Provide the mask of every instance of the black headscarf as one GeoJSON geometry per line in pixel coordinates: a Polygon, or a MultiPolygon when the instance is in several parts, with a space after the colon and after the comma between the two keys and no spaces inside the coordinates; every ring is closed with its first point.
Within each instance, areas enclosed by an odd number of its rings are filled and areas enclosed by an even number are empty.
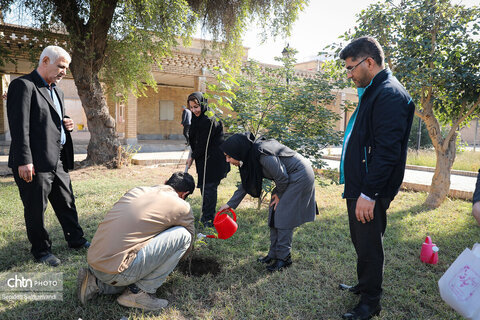
{"type": "Polygon", "coordinates": [[[197,100],[201,107],[201,114],[204,114],[208,109],[208,101],[207,99],[203,97],[203,93],[201,92],[195,92],[191,94],[190,94],[187,99],[187,105],[189,106],[188,102],[197,100]]]}
{"type": "Polygon", "coordinates": [[[253,134],[249,132],[235,134],[220,145],[220,149],[226,154],[235,159],[242,161],[243,165],[239,168],[242,185],[247,193],[254,197],[258,197],[261,196],[263,175],[262,174],[262,167],[259,160],[261,154],[285,157],[292,157],[296,152],[273,139],[266,139],[265,137],[261,137],[256,140],[253,134]]]}
{"type": "Polygon", "coordinates": [[[208,105],[208,100],[203,97],[203,92],[194,92],[189,95],[187,99],[187,106],[190,107],[189,101],[198,102],[201,108],[201,113],[198,117],[192,112],[191,126],[189,130],[192,134],[200,131],[205,127],[210,128],[211,122],[215,120],[210,118],[204,113],[209,110],[208,105]]]}

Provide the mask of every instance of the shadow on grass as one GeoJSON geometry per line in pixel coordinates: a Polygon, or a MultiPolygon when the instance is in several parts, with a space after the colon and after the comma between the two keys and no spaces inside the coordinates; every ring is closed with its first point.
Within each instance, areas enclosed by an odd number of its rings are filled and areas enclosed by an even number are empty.
{"type": "Polygon", "coordinates": [[[431,211],[433,210],[423,204],[417,204],[413,206],[403,210],[393,211],[391,209],[387,210],[388,215],[388,219],[395,219],[398,217],[402,217],[406,214],[410,214],[415,215],[431,211]]]}
{"type": "MultiPolygon", "coordinates": [[[[0,248],[0,255],[3,259],[0,259],[0,271],[3,272],[13,270],[21,272],[31,272],[31,270],[21,270],[22,267],[38,269],[44,267],[49,269],[47,270],[57,270],[42,264],[34,262],[33,255],[30,254],[31,245],[27,238],[26,229],[23,227],[23,233],[15,235],[15,238],[10,240],[6,245],[0,248]]],[[[62,261],[62,265],[71,256],[81,256],[86,258],[86,250],[76,250],[68,247],[66,240],[64,239],[63,232],[57,219],[55,225],[47,227],[52,244],[52,253],[62,261]]],[[[92,236],[91,236],[85,232],[86,226],[82,226],[87,240],[91,240],[92,236]]]]}
{"type": "Polygon", "coordinates": [[[32,261],[33,257],[30,253],[30,244],[26,238],[24,239],[8,242],[7,245],[0,247],[0,255],[3,259],[0,259],[0,272],[4,272],[8,271],[12,269],[18,269],[29,262],[32,261]]]}
{"type": "MultiPolygon", "coordinates": [[[[217,275],[207,274],[198,277],[188,276],[176,270],[157,291],[157,296],[170,301],[170,306],[163,311],[146,315],[149,319],[338,319],[341,314],[356,304],[359,297],[337,290],[339,282],[352,283],[356,281],[356,255],[350,239],[345,202],[332,197],[325,206],[321,208],[315,222],[305,224],[295,229],[292,250],[293,265],[283,272],[271,274],[266,271],[264,266],[256,262],[256,258],[265,255],[269,247],[269,233],[266,209],[243,208],[236,211],[238,216],[238,230],[230,239],[208,239],[205,246],[197,248],[195,254],[201,257],[214,259],[222,269],[217,275]]],[[[438,293],[437,281],[464,248],[472,246],[476,239],[480,239],[480,228],[474,227],[473,219],[464,213],[465,209],[455,209],[464,202],[447,203],[442,209],[430,210],[423,207],[415,194],[402,194],[388,212],[388,224],[384,240],[386,258],[384,284],[383,310],[380,319],[462,319],[442,301],[438,293]],[[440,248],[440,259],[437,265],[422,264],[419,259],[421,245],[426,235],[430,235],[440,248]]],[[[50,231],[54,245],[54,250],[64,262],[58,269],[35,265],[29,263],[28,241],[24,240],[25,246],[19,254],[15,252],[15,240],[7,244],[8,250],[0,252],[2,256],[11,254],[26,258],[13,267],[17,269],[36,266],[36,270],[64,272],[64,302],[38,302],[16,303],[8,306],[6,319],[99,319],[144,318],[141,311],[123,308],[116,303],[116,296],[100,296],[86,306],[81,306],[75,296],[77,269],[86,266],[85,252],[73,252],[67,249],[60,226],[56,221],[50,231]]],[[[82,225],[90,240],[103,213],[99,213],[95,219],[83,218],[82,225]]],[[[198,222],[200,215],[200,197],[189,199],[198,222]]]]}

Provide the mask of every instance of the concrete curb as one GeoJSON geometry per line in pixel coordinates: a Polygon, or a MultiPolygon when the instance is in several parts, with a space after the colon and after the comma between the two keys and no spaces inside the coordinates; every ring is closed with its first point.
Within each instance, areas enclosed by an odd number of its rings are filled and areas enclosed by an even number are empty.
{"type": "MultiPolygon", "coordinates": [[[[479,172],[473,171],[455,170],[451,169],[451,174],[463,176],[473,177],[477,177],[478,173],[479,172]]],[[[430,172],[434,172],[435,168],[431,167],[412,165],[408,165],[407,163],[406,168],[406,169],[422,171],[430,172]]],[[[322,156],[322,158],[329,160],[333,160],[340,161],[341,157],[339,156],[322,156]]]]}
{"type": "MultiPolygon", "coordinates": [[[[425,192],[429,192],[430,185],[418,183],[404,181],[401,186],[401,189],[407,191],[425,192]]],[[[448,195],[450,198],[459,199],[470,201],[473,199],[473,192],[471,191],[459,190],[450,188],[448,195]]],[[[469,177],[477,177],[478,172],[467,171],[459,170],[451,170],[451,174],[454,175],[469,177]]],[[[406,169],[413,170],[428,172],[434,172],[436,168],[422,166],[408,165],[407,164],[406,169]]],[[[334,156],[329,155],[321,157],[326,160],[340,161],[340,156],[334,156]]]]}
{"type": "Polygon", "coordinates": [[[164,166],[171,165],[175,165],[179,164],[180,165],[184,165],[185,161],[182,161],[178,159],[132,159],[132,164],[136,165],[145,166],[159,165],[164,166]]]}
{"type": "MultiPolygon", "coordinates": [[[[401,189],[406,191],[425,192],[429,192],[430,186],[428,185],[416,184],[418,183],[403,182],[401,186],[401,189]]],[[[450,189],[448,195],[448,197],[456,199],[459,199],[468,201],[472,201],[473,197],[473,192],[465,191],[460,190],[450,189]]]]}
{"type": "MultiPolygon", "coordinates": [[[[478,172],[472,171],[456,170],[452,169],[451,172],[451,174],[458,175],[462,176],[475,177],[478,175],[478,172]]],[[[410,165],[406,165],[407,170],[408,169],[421,171],[434,172],[436,168],[422,166],[410,165]]]]}

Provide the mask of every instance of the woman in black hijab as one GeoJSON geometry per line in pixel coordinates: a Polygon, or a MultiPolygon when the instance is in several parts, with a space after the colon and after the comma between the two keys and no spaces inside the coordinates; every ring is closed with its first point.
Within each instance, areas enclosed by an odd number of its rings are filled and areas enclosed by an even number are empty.
{"type": "Polygon", "coordinates": [[[198,178],[197,186],[201,191],[203,197],[201,222],[208,227],[212,227],[215,213],[217,198],[217,189],[220,182],[230,170],[229,164],[225,162],[225,158],[219,147],[224,141],[224,136],[222,123],[213,117],[208,117],[205,113],[209,110],[207,101],[201,92],[195,92],[190,94],[187,100],[188,106],[193,114],[191,121],[191,126],[189,132],[189,143],[192,150],[191,157],[186,161],[189,168],[194,160],[195,162],[198,178]],[[206,164],[205,168],[205,159],[207,159],[206,164]]]}
{"type": "Polygon", "coordinates": [[[259,197],[261,193],[263,177],[272,180],[276,183],[270,201],[268,222],[270,229],[270,249],[266,256],[258,259],[259,262],[267,264],[267,270],[273,272],[288,267],[292,264],[291,255],[291,247],[294,228],[306,222],[313,221],[316,213],[314,174],[309,161],[299,154],[275,140],[262,138],[255,140],[251,133],[234,135],[225,141],[220,147],[229,163],[239,167],[241,179],[241,184],[226,205],[222,206],[220,210],[231,207],[235,209],[243,199],[247,193],[254,197],[259,197]]]}

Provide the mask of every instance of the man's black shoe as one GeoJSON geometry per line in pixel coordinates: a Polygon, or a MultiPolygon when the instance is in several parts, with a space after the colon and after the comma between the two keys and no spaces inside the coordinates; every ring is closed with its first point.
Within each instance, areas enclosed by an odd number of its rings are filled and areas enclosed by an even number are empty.
{"type": "Polygon", "coordinates": [[[291,266],[292,262],[291,257],[289,254],[285,259],[277,259],[275,262],[265,268],[270,272],[272,272],[281,271],[286,268],[290,266],[291,266]]]}
{"type": "Polygon", "coordinates": [[[57,257],[50,253],[37,259],[34,260],[39,263],[43,263],[47,265],[55,267],[59,265],[62,262],[57,257]]]}
{"type": "Polygon", "coordinates": [[[347,290],[352,293],[357,295],[360,294],[360,290],[358,289],[358,285],[352,286],[351,286],[344,284],[339,284],[339,289],[342,290],[347,290]]]}
{"type": "Polygon", "coordinates": [[[274,261],[276,259],[269,257],[268,255],[264,257],[262,257],[257,259],[257,263],[258,262],[265,264],[268,264],[274,261]]]}
{"type": "Polygon", "coordinates": [[[367,304],[363,303],[359,303],[354,309],[342,315],[342,319],[359,320],[365,320],[370,319],[375,316],[377,316],[380,314],[381,308],[380,304],[374,307],[372,307],[367,304]]]}
{"type": "Polygon", "coordinates": [[[87,249],[89,248],[91,244],[89,243],[91,242],[87,241],[86,242],[79,246],[75,247],[69,247],[76,250],[87,249]]]}

